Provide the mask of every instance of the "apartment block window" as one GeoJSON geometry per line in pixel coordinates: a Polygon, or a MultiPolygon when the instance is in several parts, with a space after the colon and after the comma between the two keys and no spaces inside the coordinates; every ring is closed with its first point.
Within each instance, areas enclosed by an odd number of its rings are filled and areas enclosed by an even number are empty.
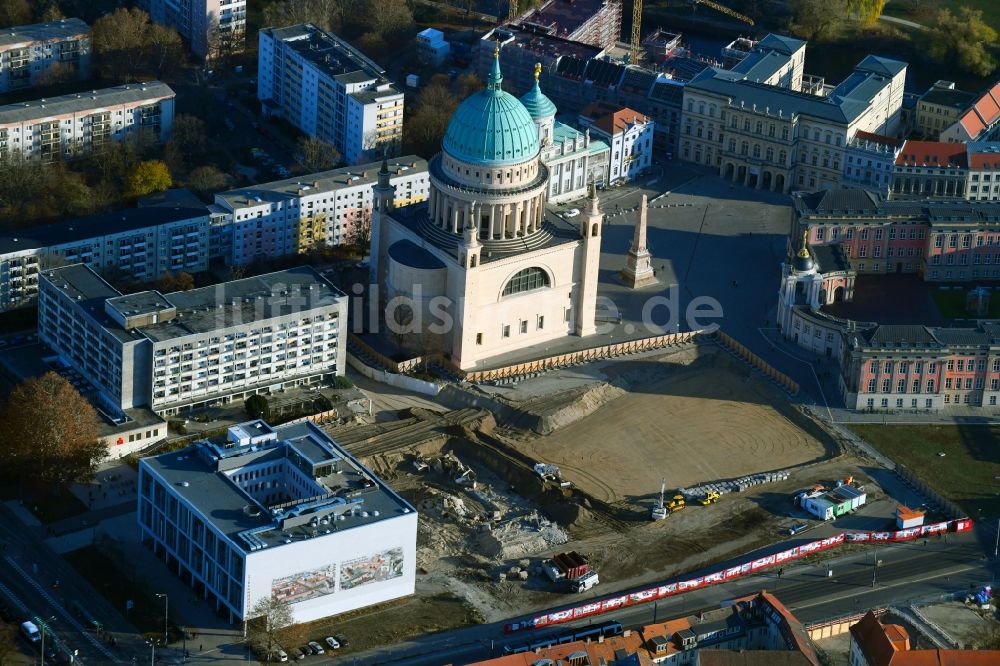
{"type": "Polygon", "coordinates": [[[510,326],[508,325],[503,325],[502,330],[502,337],[505,338],[509,338],[510,336],[510,326]]]}
{"type": "Polygon", "coordinates": [[[528,324],[527,320],[522,320],[520,323],[520,334],[524,334],[528,332],[528,324]]]}
{"type": "Polygon", "coordinates": [[[483,334],[481,333],[477,333],[476,336],[476,342],[477,346],[482,344],[483,334]]]}
{"type": "Polygon", "coordinates": [[[544,316],[542,315],[538,315],[536,325],[536,329],[540,330],[544,328],[544,316]]]}

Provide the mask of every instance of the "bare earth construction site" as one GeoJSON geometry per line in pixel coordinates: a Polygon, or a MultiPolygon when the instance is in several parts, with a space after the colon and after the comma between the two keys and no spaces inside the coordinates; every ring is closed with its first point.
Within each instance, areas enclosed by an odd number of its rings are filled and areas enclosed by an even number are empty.
{"type": "MultiPolygon", "coordinates": [[[[439,398],[452,412],[413,409],[400,413],[397,421],[343,426],[328,431],[416,505],[421,514],[418,542],[418,598],[454,596],[466,604],[453,620],[439,616],[439,629],[469,621],[469,617],[495,621],[665,578],[787,538],[787,529],[795,520],[791,498],[798,488],[849,476],[859,477],[876,497],[879,489],[860,470],[861,461],[841,452],[837,443],[791,405],[783,391],[709,341],[667,350],[553,371],[513,386],[447,387],[439,398]],[[778,470],[790,471],[788,479],[749,488],[743,492],[726,494],[709,507],[692,503],[661,521],[649,520],[664,477],[669,490],[778,470]],[[584,594],[571,595],[541,574],[541,561],[559,551],[582,552],[599,572],[601,584],[584,594]],[[558,466],[559,476],[539,474],[538,463],[558,466]]],[[[408,604],[378,612],[378,627],[396,626],[397,639],[407,635],[408,604]]],[[[337,626],[357,637],[368,631],[364,615],[337,626]]]]}

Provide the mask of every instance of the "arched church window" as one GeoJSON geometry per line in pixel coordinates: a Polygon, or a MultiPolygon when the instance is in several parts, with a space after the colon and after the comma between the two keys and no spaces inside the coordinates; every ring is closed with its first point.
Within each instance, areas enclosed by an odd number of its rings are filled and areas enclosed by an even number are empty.
{"type": "Polygon", "coordinates": [[[548,287],[550,286],[548,275],[544,270],[536,267],[532,267],[521,270],[517,273],[508,281],[503,290],[502,295],[505,296],[517,294],[548,287]]]}

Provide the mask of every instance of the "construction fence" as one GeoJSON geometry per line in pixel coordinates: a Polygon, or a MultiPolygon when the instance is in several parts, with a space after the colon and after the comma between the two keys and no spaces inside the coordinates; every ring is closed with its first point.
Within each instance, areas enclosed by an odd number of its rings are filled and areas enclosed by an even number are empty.
{"type": "Polygon", "coordinates": [[[783,387],[792,395],[797,395],[800,388],[798,383],[776,369],[746,347],[719,329],[713,336],[718,343],[744,360],[754,368],[783,387]]]}
{"type": "Polygon", "coordinates": [[[481,382],[520,376],[573,365],[578,363],[598,360],[692,342],[703,335],[700,331],[670,334],[640,339],[576,351],[494,369],[468,372],[463,373],[463,379],[470,382],[481,382]]]}
{"type": "Polygon", "coordinates": [[[904,465],[897,462],[895,465],[895,472],[906,484],[925,497],[933,504],[937,506],[942,513],[948,517],[953,519],[966,515],[958,505],[942,496],[918,476],[910,470],[904,465]]]}

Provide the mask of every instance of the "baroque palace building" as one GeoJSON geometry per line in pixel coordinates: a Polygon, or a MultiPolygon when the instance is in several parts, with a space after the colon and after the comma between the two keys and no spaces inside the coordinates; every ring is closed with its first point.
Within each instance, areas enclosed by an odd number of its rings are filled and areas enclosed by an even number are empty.
{"type": "Polygon", "coordinates": [[[603,216],[599,209],[595,187],[591,184],[588,204],[574,225],[544,214],[550,186],[550,171],[542,160],[542,146],[551,139],[555,109],[536,86],[521,100],[504,91],[497,49],[486,88],[464,100],[453,115],[438,154],[429,160],[430,200],[396,208],[387,168],[383,170],[376,191],[372,229],[371,280],[379,286],[382,304],[407,303],[403,308],[386,308],[387,323],[405,325],[410,335],[435,336],[434,341],[422,340],[422,347],[434,346],[462,370],[483,367],[500,354],[513,354],[572,335],[585,336],[595,333],[595,314],[603,216]]]}

